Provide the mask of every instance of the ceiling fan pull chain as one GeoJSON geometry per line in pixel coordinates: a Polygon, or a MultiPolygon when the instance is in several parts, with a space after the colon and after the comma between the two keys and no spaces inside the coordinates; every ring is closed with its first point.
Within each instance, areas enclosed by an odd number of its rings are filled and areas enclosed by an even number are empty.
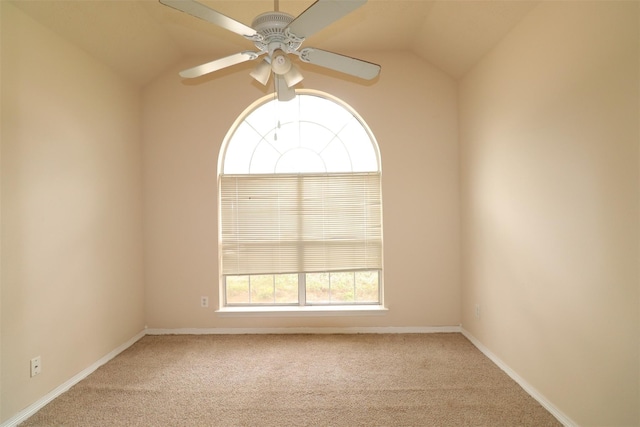
{"type": "Polygon", "coordinates": [[[274,117],[276,122],[276,126],[274,130],[274,141],[277,141],[278,139],[278,131],[280,128],[280,124],[279,107],[278,103],[275,104],[276,108],[274,110],[275,115],[274,117]]]}

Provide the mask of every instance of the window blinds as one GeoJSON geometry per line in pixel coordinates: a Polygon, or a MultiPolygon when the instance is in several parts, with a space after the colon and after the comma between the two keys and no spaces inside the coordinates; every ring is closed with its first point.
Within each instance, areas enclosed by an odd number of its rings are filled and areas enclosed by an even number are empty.
{"type": "Polygon", "coordinates": [[[319,174],[221,175],[221,249],[222,275],[266,274],[377,269],[382,269],[382,222],[380,173],[350,173],[346,174],[319,174]]]}

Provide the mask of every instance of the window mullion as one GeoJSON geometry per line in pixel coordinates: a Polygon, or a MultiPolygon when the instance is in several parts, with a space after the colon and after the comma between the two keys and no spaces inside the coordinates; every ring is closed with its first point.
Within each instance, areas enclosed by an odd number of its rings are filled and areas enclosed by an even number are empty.
{"type": "Polygon", "coordinates": [[[272,275],[272,288],[273,300],[273,304],[277,303],[276,302],[277,297],[276,294],[276,274],[272,275]]]}
{"type": "Polygon", "coordinates": [[[306,274],[304,273],[298,273],[298,303],[301,307],[302,306],[306,305],[306,274]]]}

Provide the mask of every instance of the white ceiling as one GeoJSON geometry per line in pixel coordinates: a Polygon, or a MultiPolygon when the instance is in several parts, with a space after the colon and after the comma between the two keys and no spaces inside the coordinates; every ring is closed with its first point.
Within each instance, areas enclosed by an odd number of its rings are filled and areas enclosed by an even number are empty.
{"type": "MultiPolygon", "coordinates": [[[[157,0],[124,1],[120,0],[16,0],[12,3],[38,21],[138,84],[143,85],[162,71],[182,58],[192,56],[204,57],[210,60],[253,48],[252,43],[237,35],[214,25],[160,4],[157,0]]],[[[315,47],[344,54],[394,50],[411,51],[455,78],[460,77],[485,54],[539,2],[534,1],[500,0],[475,0],[471,1],[449,0],[370,0],[365,5],[307,39],[302,47],[315,47]]],[[[237,0],[233,1],[201,0],[204,4],[247,25],[260,13],[273,10],[273,0],[237,0]]],[[[313,0],[281,0],[279,10],[296,16],[312,4],[313,0]]]]}

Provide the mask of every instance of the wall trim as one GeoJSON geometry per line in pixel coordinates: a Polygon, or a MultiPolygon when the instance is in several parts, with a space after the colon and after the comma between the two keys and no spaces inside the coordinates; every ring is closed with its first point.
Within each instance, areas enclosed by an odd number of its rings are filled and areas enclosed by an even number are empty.
{"type": "Polygon", "coordinates": [[[505,363],[493,353],[468,331],[461,326],[460,331],[470,342],[520,386],[532,397],[537,401],[557,419],[561,423],[566,427],[577,427],[578,424],[561,411],[536,389],[519,375],[505,363]]]}
{"type": "Polygon", "coordinates": [[[211,335],[236,334],[360,334],[383,334],[387,333],[391,334],[410,333],[461,333],[461,326],[435,326],[433,327],[299,327],[277,328],[177,328],[173,329],[151,328],[146,330],[146,335],[203,335],[207,334],[211,335]]]}
{"type": "Polygon", "coordinates": [[[0,425],[0,427],[14,427],[25,421],[46,405],[59,396],[84,379],[100,367],[108,362],[135,343],[140,339],[145,336],[145,331],[143,330],[121,345],[107,354],[91,365],[60,385],[50,392],[17,414],[0,425]]]}

